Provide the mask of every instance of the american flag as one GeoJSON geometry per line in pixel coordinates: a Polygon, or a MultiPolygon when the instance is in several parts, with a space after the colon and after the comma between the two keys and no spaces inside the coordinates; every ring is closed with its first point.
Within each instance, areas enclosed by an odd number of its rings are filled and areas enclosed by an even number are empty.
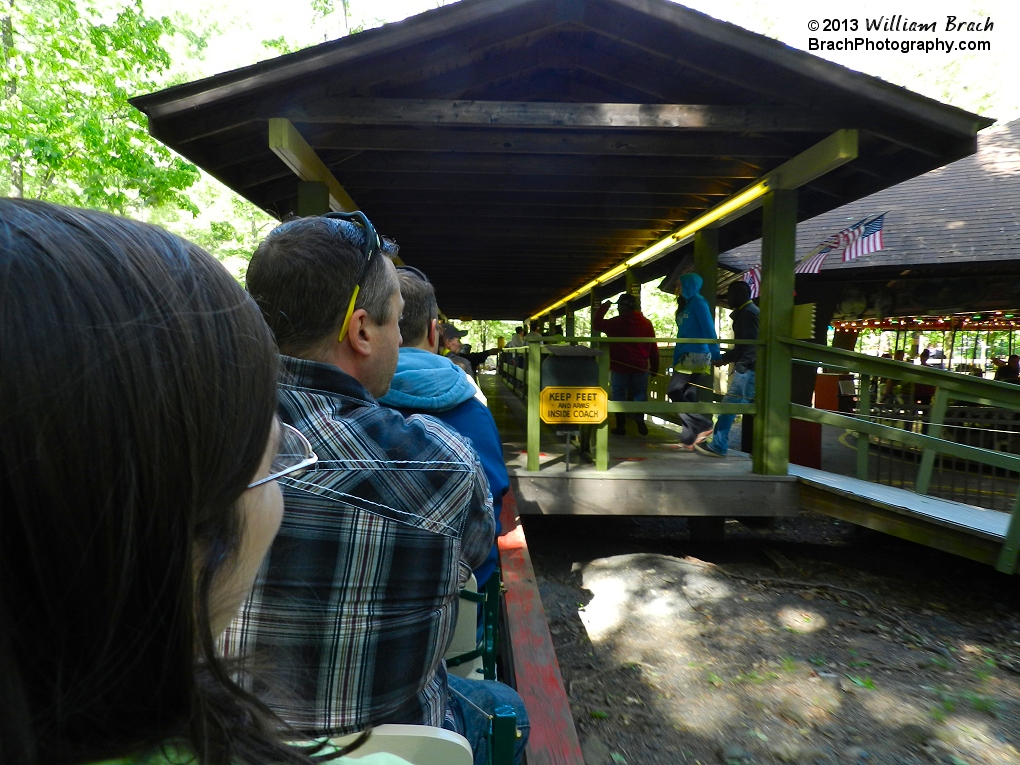
{"type": "Polygon", "coordinates": [[[854,240],[844,249],[842,260],[846,262],[856,259],[861,255],[872,253],[883,249],[883,235],[884,213],[871,220],[857,224],[859,228],[863,224],[854,240]]]}
{"type": "Polygon", "coordinates": [[[761,265],[756,265],[741,274],[741,280],[749,284],[750,288],[750,297],[753,299],[759,297],[761,278],[761,265]]]}
{"type": "Polygon", "coordinates": [[[795,267],[795,273],[818,274],[826,257],[833,252],[842,251],[842,261],[847,262],[860,256],[883,249],[882,231],[885,213],[872,219],[866,218],[839,232],[824,242],[813,252],[801,260],[795,267]]]}
{"type": "Polygon", "coordinates": [[[807,256],[797,263],[794,270],[798,274],[806,273],[811,274],[819,274],[823,262],[827,256],[832,250],[829,246],[825,248],[813,254],[807,256]]]}

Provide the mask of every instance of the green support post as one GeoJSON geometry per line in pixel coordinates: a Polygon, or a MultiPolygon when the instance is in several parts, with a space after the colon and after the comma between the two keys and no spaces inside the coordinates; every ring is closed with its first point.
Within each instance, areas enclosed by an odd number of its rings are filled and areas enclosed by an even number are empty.
{"type": "MultiPolygon", "coordinates": [[[[608,415],[606,420],[595,427],[596,431],[595,448],[595,466],[597,471],[608,471],[609,459],[609,451],[608,447],[609,437],[609,420],[608,415]]],[[[607,346],[601,346],[602,354],[598,357],[599,379],[599,384],[606,392],[608,397],[610,392],[609,355],[607,346]]]]}
{"type": "Polygon", "coordinates": [[[795,247],[796,238],[797,195],[795,190],[780,189],[769,192],[763,199],[762,269],[760,293],[760,326],[759,339],[764,342],[763,357],[757,365],[756,381],[757,411],[754,430],[753,472],[766,475],[784,475],[788,474],[792,363],[790,349],[778,340],[791,336],[793,324],[795,247]]]}
{"type": "MultiPolygon", "coordinates": [[[[575,326],[576,326],[574,310],[568,308],[566,314],[564,332],[567,337],[572,337],[576,335],[575,326]]],[[[576,341],[570,344],[576,345],[576,341]]]]}
{"type": "MultiPolygon", "coordinates": [[[[856,475],[859,480],[868,480],[869,474],[869,461],[870,435],[858,430],[857,435],[856,475]]],[[[859,378],[858,405],[858,416],[864,418],[869,417],[871,410],[871,375],[861,374],[859,378]]]]}
{"type": "Polygon", "coordinates": [[[540,430],[541,426],[540,415],[541,341],[529,341],[528,348],[527,377],[526,381],[527,389],[527,470],[531,472],[538,471],[540,466],[540,430]]]}
{"type": "Polygon", "coordinates": [[[694,243],[694,272],[703,279],[702,294],[708,301],[714,317],[716,307],[717,295],[719,236],[719,229],[707,228],[695,232],[694,243]]]}
{"type": "Polygon", "coordinates": [[[516,724],[516,713],[513,707],[509,705],[501,705],[496,708],[491,718],[491,736],[488,761],[490,765],[513,765],[515,748],[518,736],[516,724]]]}
{"type": "Polygon", "coordinates": [[[1012,574],[1016,572],[1017,561],[1020,556],[1020,491],[1018,491],[1014,503],[1011,517],[1004,542],[995,568],[1002,573],[1012,574]]]}
{"type": "MultiPolygon", "coordinates": [[[[948,403],[948,392],[943,388],[937,388],[932,400],[929,429],[927,435],[936,438],[941,438],[942,431],[948,403]]],[[[919,494],[928,494],[930,483],[937,454],[934,449],[924,449],[915,482],[914,491],[919,494]]]]}

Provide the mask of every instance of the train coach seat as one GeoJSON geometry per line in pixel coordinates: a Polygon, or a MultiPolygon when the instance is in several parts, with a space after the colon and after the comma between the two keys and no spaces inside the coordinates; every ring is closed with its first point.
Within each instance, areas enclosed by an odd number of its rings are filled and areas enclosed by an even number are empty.
{"type": "Polygon", "coordinates": [[[477,581],[473,573],[461,593],[458,617],[452,641],[445,654],[448,671],[460,677],[468,679],[482,679],[484,670],[482,652],[478,643],[477,630],[477,604],[483,596],[478,595],[477,581]]]}
{"type": "MultiPolygon", "coordinates": [[[[385,752],[399,756],[413,765],[473,765],[472,747],[464,736],[444,729],[419,725],[385,724],[373,728],[367,742],[347,756],[355,760],[374,753],[385,752]]],[[[354,741],[361,733],[356,733],[332,739],[336,745],[347,745],[354,741]]]]}

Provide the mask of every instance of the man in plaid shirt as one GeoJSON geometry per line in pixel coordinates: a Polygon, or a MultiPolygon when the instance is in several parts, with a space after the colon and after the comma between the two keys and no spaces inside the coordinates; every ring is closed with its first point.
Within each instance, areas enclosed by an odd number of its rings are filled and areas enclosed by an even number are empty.
{"type": "Polygon", "coordinates": [[[455,729],[470,739],[477,762],[485,761],[485,713],[506,702],[516,707],[525,742],[528,718],[518,695],[506,685],[448,677],[442,658],[453,635],[460,589],[492,548],[494,533],[492,503],[482,465],[469,443],[436,419],[420,415],[405,416],[376,402],[388,390],[398,359],[402,302],[394,267],[387,255],[397,251],[392,242],[378,239],[367,218],[325,217],[293,219],[274,230],[254,253],[247,275],[248,289],[262,309],[283,355],[278,414],[307,436],[320,460],[312,471],[280,481],[285,501],[284,521],[249,598],[223,639],[228,656],[251,656],[268,670],[252,690],[298,730],[310,735],[341,735],[384,723],[421,724],[455,729]]]}

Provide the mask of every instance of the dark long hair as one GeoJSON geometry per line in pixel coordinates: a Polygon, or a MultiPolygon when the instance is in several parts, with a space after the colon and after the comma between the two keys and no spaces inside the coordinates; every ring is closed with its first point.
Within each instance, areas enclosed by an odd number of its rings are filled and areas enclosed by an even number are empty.
{"type": "Polygon", "coordinates": [[[104,214],[27,201],[0,199],[0,710],[0,762],[63,765],[142,755],[167,743],[197,756],[202,763],[308,762],[301,754],[277,742],[274,717],[233,683],[215,656],[209,622],[209,587],[217,572],[231,565],[241,529],[236,503],[260,464],[272,426],[278,361],[272,337],[253,301],[213,258],[197,247],[157,228],[104,214]]]}

